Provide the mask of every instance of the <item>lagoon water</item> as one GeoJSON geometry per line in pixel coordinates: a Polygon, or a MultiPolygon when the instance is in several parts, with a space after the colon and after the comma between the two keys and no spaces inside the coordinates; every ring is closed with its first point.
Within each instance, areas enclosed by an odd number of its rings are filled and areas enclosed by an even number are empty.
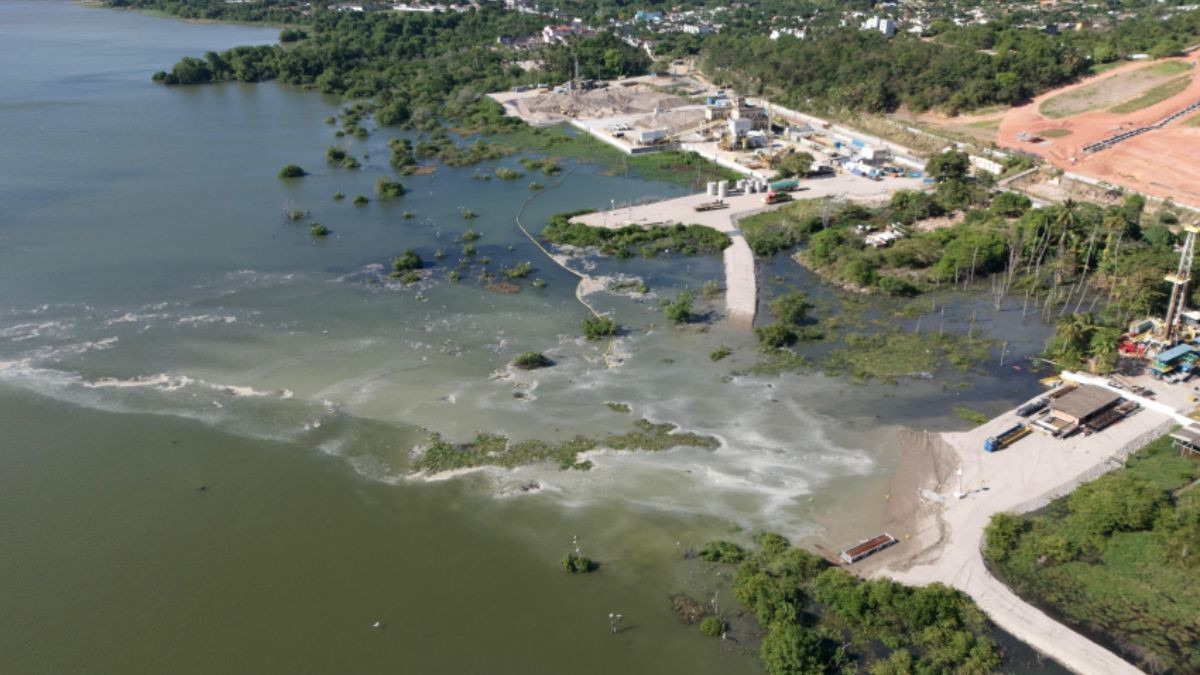
{"type": "MultiPolygon", "coordinates": [[[[623,363],[607,369],[601,346],[578,339],[584,308],[574,299],[574,277],[549,263],[512,223],[529,194],[526,182],[471,179],[518,158],[402,179],[412,192],[397,201],[356,206],[331,196],[367,194],[388,170],[387,131],[361,141],[336,139],[325,121],[340,101],[273,84],[169,88],[152,84],[149,75],[187,54],[275,40],[275,29],[186,22],[58,2],[16,0],[0,3],[0,471],[0,651],[10,672],[188,672],[725,673],[758,671],[752,640],[710,640],[674,619],[667,597],[680,591],[734,605],[723,580],[679,549],[764,528],[838,544],[869,537],[896,454],[888,442],[898,424],[944,429],[953,403],[994,411],[1032,392],[1032,378],[987,363],[968,389],[922,380],[895,386],[862,386],[818,375],[758,377],[743,374],[756,360],[752,337],[715,322],[707,331],[665,328],[655,301],[722,275],[718,258],[585,262],[599,273],[639,276],[654,289],[650,299],[595,295],[631,332],[616,345],[623,363]],[[429,482],[411,477],[412,451],[432,430],[461,441],[481,431],[548,440],[626,430],[640,416],[722,438],[718,450],[682,449],[658,453],[599,453],[590,472],[534,467],[429,482]],[[497,266],[530,260],[547,286],[509,295],[446,279],[468,226],[482,233],[478,251],[497,266]],[[408,247],[432,261],[438,248],[448,252],[421,283],[407,286],[385,279],[387,261],[408,247]],[[598,574],[570,578],[558,565],[574,539],[604,566],[598,574]],[[513,374],[505,364],[528,349],[546,352],[559,363],[550,370],[513,374]],[[326,166],[324,149],[337,142],[364,160],[357,172],[326,166]],[[289,161],[303,165],[312,175],[285,183],[274,176],[289,161]],[[735,356],[714,365],[707,354],[720,343],[736,348],[735,356]],[[311,220],[334,231],[325,241],[309,237],[311,220]],[[311,212],[300,224],[284,217],[292,207],[311,212]],[[620,633],[609,632],[609,612],[623,614],[620,633]],[[633,414],[613,412],[608,401],[627,402],[633,414]]],[[[679,194],[681,187],[604,174],[580,163],[564,180],[532,201],[522,218],[536,230],[555,212],[679,194]]],[[[1014,312],[993,313],[969,299],[947,309],[951,324],[978,310],[980,327],[1006,338],[1010,363],[1037,350],[1045,330],[1014,312]]],[[[781,273],[816,294],[831,293],[784,259],[762,274],[781,273]]]]}

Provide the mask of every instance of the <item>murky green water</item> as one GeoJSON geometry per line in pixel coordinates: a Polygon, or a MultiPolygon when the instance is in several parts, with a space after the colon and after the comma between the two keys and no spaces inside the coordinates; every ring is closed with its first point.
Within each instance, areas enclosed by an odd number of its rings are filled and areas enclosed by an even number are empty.
{"type": "MultiPolygon", "coordinates": [[[[528,193],[525,181],[472,181],[474,167],[403,179],[412,191],[399,201],[356,207],[331,195],[373,194],[375,178],[389,174],[386,132],[343,144],[366,165],[355,173],[325,165],[337,101],[271,84],[168,88],[152,85],[148,75],[186,54],[275,39],[274,29],[188,23],[54,2],[0,3],[0,290],[0,651],[10,672],[201,672],[723,673],[756,671],[750,642],[712,641],[675,622],[665,598],[681,590],[702,597],[718,585],[710,570],[680,557],[678,547],[763,526],[832,543],[862,539],[882,507],[877,492],[895,461],[891,424],[943,425],[954,402],[992,410],[1030,391],[1030,380],[995,368],[965,392],[930,382],[865,387],[817,376],[727,377],[755,362],[752,338],[717,323],[705,331],[664,328],[654,302],[604,295],[592,299],[632,329],[619,346],[625,363],[606,370],[601,347],[581,341],[573,277],[549,264],[512,224],[528,193]],[[461,441],[482,430],[545,439],[624,430],[637,415],[721,437],[721,449],[598,455],[590,473],[535,467],[427,483],[410,478],[411,452],[430,429],[461,441]],[[531,260],[548,287],[506,296],[443,281],[468,226],[484,233],[478,251],[498,265],[531,260]],[[439,247],[450,253],[422,283],[407,287],[382,278],[389,259],[410,246],[430,261],[439,247]],[[574,536],[605,567],[587,578],[568,578],[557,565],[574,536]],[[537,373],[506,373],[511,356],[530,349],[548,352],[560,365],[537,373]],[[314,174],[286,184],[274,174],[291,161],[314,174]],[[315,243],[307,232],[310,219],[332,228],[333,236],[315,243]],[[722,342],[738,353],[717,365],[706,355],[722,342]],[[607,613],[622,612],[626,631],[610,635],[607,613]],[[291,207],[312,212],[301,225],[283,217],[291,207]],[[615,414],[604,402],[628,402],[634,415],[615,414]],[[463,207],[482,217],[464,222],[463,207]]],[[[605,176],[585,164],[530,205],[524,219],[537,229],[554,212],[679,193],[673,186],[605,176]]],[[[721,276],[719,259],[598,261],[599,272],[640,275],[661,298],[721,276]]],[[[1018,355],[1035,349],[1044,331],[1009,311],[980,314],[980,329],[1003,332],[1018,355]]],[[[812,286],[794,264],[782,259],[774,268],[812,286]]],[[[948,311],[958,323],[976,306],[966,302],[948,311]]]]}

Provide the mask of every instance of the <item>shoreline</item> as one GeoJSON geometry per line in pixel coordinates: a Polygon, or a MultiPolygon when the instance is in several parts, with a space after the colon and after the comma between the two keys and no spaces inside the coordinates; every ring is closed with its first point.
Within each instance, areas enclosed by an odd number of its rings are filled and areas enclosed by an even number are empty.
{"type": "MultiPolygon", "coordinates": [[[[1141,412],[1095,435],[1056,440],[1038,432],[1001,451],[989,454],[982,449],[983,439],[995,435],[1019,420],[1012,409],[969,431],[920,434],[904,443],[902,465],[893,479],[891,499],[885,510],[885,525],[913,531],[890,532],[900,543],[850,568],[861,576],[884,576],[909,585],[945,584],[969,594],[998,627],[1074,672],[1136,673],[1141,672],[1123,659],[1021,599],[988,571],[982,552],[984,530],[993,514],[1003,512],[1023,513],[1034,510],[1121,465],[1115,459],[1126,456],[1169,431],[1180,416],[1166,401],[1183,404],[1187,391],[1161,390],[1159,401],[1148,401],[1122,390],[1122,395],[1142,403],[1141,412]],[[958,469],[962,469],[963,497],[957,499],[958,469]]],[[[1103,380],[1064,371],[1064,379],[1107,387],[1103,380]]]]}

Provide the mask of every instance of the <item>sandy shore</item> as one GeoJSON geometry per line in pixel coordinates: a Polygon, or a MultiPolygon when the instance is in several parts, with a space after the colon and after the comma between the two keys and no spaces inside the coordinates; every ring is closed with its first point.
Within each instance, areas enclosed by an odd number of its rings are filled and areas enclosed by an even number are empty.
{"type": "Polygon", "coordinates": [[[940,582],[969,593],[997,625],[1077,673],[1135,673],[1140,672],[1122,659],[1026,603],[988,572],[981,555],[983,532],[994,513],[1031,511],[1120,465],[1119,459],[1167,432],[1180,419],[1175,407],[1186,401],[1185,390],[1157,383],[1153,388],[1160,392],[1159,401],[1140,400],[1142,411],[1096,435],[1058,439],[1036,432],[1001,452],[984,453],[983,441],[1020,421],[1012,410],[968,432],[932,434],[916,432],[901,438],[903,463],[893,480],[885,515],[885,529],[901,542],[853,568],[863,575],[884,575],[906,583],[918,585],[940,582]],[[963,497],[955,497],[961,468],[963,497]]]}

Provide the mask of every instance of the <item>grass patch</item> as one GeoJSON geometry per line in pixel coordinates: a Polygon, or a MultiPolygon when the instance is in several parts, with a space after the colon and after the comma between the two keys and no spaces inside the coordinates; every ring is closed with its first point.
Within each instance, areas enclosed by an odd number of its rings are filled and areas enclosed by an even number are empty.
{"type": "Polygon", "coordinates": [[[1179,80],[1186,80],[1191,76],[1167,80],[1190,68],[1185,64],[1174,62],[1164,62],[1117,74],[1059,94],[1042,102],[1038,109],[1039,113],[1050,118],[1058,119],[1097,110],[1108,110],[1112,112],[1123,113],[1140,109],[1178,93],[1187,83],[1179,84],[1179,80]],[[1164,86],[1168,92],[1177,87],[1172,93],[1162,93],[1164,86]]]}
{"type": "Polygon", "coordinates": [[[560,171],[558,159],[571,158],[602,166],[609,175],[634,174],[641,179],[667,182],[694,187],[715,180],[738,180],[743,175],[704,159],[694,152],[670,151],[630,156],[586,134],[575,130],[564,123],[548,127],[524,127],[512,132],[490,135],[492,141],[512,151],[540,152],[550,156],[543,159],[533,159],[525,168],[541,170],[548,175],[555,175],[560,171]]]}
{"type": "Polygon", "coordinates": [[[1150,65],[1140,70],[1144,72],[1149,72],[1157,75],[1166,76],[1176,75],[1190,71],[1192,67],[1184,61],[1176,60],[1170,60],[1150,65]]]}
{"type": "Polygon", "coordinates": [[[617,402],[611,402],[611,401],[604,404],[612,411],[617,413],[626,414],[631,412],[631,407],[627,403],[617,402]]]}
{"type": "Polygon", "coordinates": [[[597,247],[605,254],[625,258],[632,257],[635,253],[647,258],[673,252],[686,256],[715,254],[720,252],[731,244],[730,236],[706,226],[677,224],[668,226],[658,225],[643,227],[632,225],[616,229],[590,226],[580,223],[573,223],[569,220],[580,213],[565,213],[554,215],[540,236],[553,244],[583,247],[597,247]]]}
{"type": "Polygon", "coordinates": [[[748,243],[756,255],[767,256],[793,248],[806,240],[809,235],[823,227],[822,212],[827,200],[817,199],[804,199],[788,203],[778,209],[741,218],[738,222],[738,227],[743,233],[748,243]]]}
{"type": "Polygon", "coordinates": [[[1043,137],[1052,139],[1063,138],[1072,135],[1072,131],[1068,129],[1058,128],[1053,129],[1048,129],[1037,134],[1043,137]]]}
{"type": "Polygon", "coordinates": [[[1119,60],[1113,61],[1107,63],[1095,64],[1089,68],[1089,73],[1093,75],[1097,75],[1114,69],[1119,66],[1123,65],[1126,62],[1119,60]]]}
{"type": "Polygon", "coordinates": [[[983,424],[991,420],[987,415],[981,412],[965,406],[954,406],[953,409],[954,414],[961,419],[975,426],[983,424]]]}
{"type": "Polygon", "coordinates": [[[1186,119],[1183,123],[1184,126],[1193,127],[1200,127],[1200,112],[1186,119]]]}
{"type": "Polygon", "coordinates": [[[821,363],[822,370],[830,376],[847,375],[858,381],[878,380],[893,384],[903,377],[932,377],[939,370],[947,366],[966,372],[986,360],[993,340],[973,338],[950,333],[939,334],[894,331],[870,335],[855,333],[847,335],[845,339],[846,346],[831,351],[821,363]]]}
{"type": "Polygon", "coordinates": [[[1156,104],[1174,96],[1186,89],[1190,82],[1192,76],[1182,76],[1152,88],[1136,98],[1111,108],[1108,112],[1121,113],[1130,113],[1156,104]]]}
{"type": "Polygon", "coordinates": [[[1001,120],[999,119],[993,119],[989,120],[981,120],[969,123],[966,126],[979,129],[998,130],[1001,120]]]}

